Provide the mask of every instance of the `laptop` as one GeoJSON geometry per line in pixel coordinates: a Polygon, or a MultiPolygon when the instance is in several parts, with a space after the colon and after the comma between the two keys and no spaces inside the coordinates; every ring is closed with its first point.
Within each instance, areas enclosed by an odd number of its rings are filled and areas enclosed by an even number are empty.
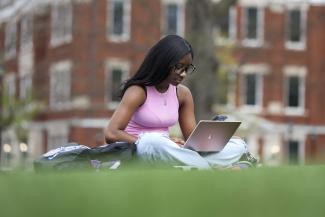
{"type": "Polygon", "coordinates": [[[184,148],[195,150],[195,151],[204,153],[211,152],[217,152],[221,151],[228,142],[238,128],[241,122],[237,121],[221,121],[201,120],[197,125],[185,143],[184,148]]]}

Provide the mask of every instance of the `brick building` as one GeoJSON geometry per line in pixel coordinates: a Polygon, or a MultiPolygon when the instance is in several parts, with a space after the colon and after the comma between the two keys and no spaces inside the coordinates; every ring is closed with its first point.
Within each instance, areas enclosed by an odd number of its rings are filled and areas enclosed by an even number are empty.
{"type": "MultiPolygon", "coordinates": [[[[270,0],[241,0],[229,9],[229,18],[219,30],[224,33],[223,38],[220,42],[234,45],[235,57],[238,64],[228,77],[235,82],[233,96],[229,106],[235,108],[240,114],[240,119],[244,119],[251,123],[247,128],[255,129],[247,137],[248,142],[261,159],[271,164],[286,163],[305,163],[325,161],[325,101],[323,96],[325,81],[325,1],[318,0],[292,1],[270,0]]],[[[221,44],[220,49],[226,46],[221,44]]]]}
{"type": "MultiPolygon", "coordinates": [[[[91,146],[104,143],[103,136],[103,129],[107,124],[111,115],[119,100],[117,95],[120,83],[138,68],[149,48],[164,35],[170,33],[184,35],[185,23],[185,0],[145,0],[141,1],[129,0],[59,0],[55,1],[47,0],[17,0],[15,1],[2,1],[0,8],[0,49],[2,57],[2,64],[5,72],[1,76],[3,88],[10,97],[24,99],[31,91],[34,98],[44,104],[45,108],[28,126],[29,133],[27,142],[29,156],[36,156],[48,150],[62,145],[69,141],[91,146]]],[[[10,129],[2,133],[2,143],[6,145],[6,153],[2,152],[1,160],[9,152],[15,159],[20,157],[19,145],[21,142],[10,129]]]]}

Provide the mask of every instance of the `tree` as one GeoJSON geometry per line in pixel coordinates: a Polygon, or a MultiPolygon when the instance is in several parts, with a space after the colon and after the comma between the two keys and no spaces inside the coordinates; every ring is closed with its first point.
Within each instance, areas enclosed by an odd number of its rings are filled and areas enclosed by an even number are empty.
{"type": "Polygon", "coordinates": [[[1,160],[2,142],[2,132],[10,128],[13,128],[17,137],[20,141],[27,142],[27,138],[28,130],[25,124],[32,119],[35,115],[41,111],[42,107],[40,103],[32,99],[32,97],[29,93],[27,98],[21,99],[14,97],[10,97],[5,88],[1,78],[0,93],[0,151],[0,158],[1,160]]]}
{"type": "Polygon", "coordinates": [[[220,27],[224,29],[228,27],[228,15],[229,7],[234,4],[237,0],[203,0],[199,1],[195,0],[187,0],[187,38],[192,45],[195,53],[194,62],[197,67],[197,73],[189,78],[187,82],[192,91],[196,110],[196,115],[198,119],[209,119],[213,114],[213,106],[216,104],[225,103],[227,84],[224,73],[220,75],[219,65],[222,65],[223,58],[219,59],[217,57],[217,48],[215,30],[214,32],[216,26],[220,27]]]}
{"type": "Polygon", "coordinates": [[[196,117],[199,119],[211,118],[212,114],[212,107],[216,100],[216,84],[217,78],[216,73],[218,65],[215,53],[215,46],[213,36],[213,13],[211,0],[203,0],[199,1],[195,0],[188,0],[187,5],[187,38],[192,45],[195,53],[194,62],[197,68],[197,72],[190,77],[187,82],[188,85],[192,91],[196,110],[196,117]]]}

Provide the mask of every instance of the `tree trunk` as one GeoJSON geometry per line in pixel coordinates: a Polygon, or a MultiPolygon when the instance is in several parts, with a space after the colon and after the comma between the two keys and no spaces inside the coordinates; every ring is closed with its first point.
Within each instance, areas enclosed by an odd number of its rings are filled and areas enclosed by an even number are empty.
{"type": "Polygon", "coordinates": [[[212,109],[213,104],[217,101],[216,87],[217,79],[217,65],[216,53],[213,36],[212,2],[209,0],[187,0],[187,35],[186,39],[192,44],[194,52],[194,63],[197,69],[195,73],[187,78],[187,84],[191,90],[193,95],[195,107],[195,112],[197,120],[204,119],[210,119],[213,114],[212,109]]]}

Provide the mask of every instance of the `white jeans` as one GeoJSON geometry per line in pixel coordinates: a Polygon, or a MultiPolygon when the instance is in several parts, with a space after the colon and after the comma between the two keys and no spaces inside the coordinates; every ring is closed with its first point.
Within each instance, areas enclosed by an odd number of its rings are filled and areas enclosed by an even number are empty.
{"type": "Polygon", "coordinates": [[[247,152],[247,145],[243,140],[239,139],[230,139],[230,140],[223,149],[222,151],[203,156],[192,150],[186,148],[182,148],[171,140],[166,135],[159,133],[143,133],[139,138],[136,143],[137,147],[137,154],[140,159],[151,162],[160,161],[171,163],[176,166],[179,165],[185,165],[194,167],[202,169],[208,169],[212,167],[223,167],[228,166],[238,161],[243,154],[247,152]]]}

